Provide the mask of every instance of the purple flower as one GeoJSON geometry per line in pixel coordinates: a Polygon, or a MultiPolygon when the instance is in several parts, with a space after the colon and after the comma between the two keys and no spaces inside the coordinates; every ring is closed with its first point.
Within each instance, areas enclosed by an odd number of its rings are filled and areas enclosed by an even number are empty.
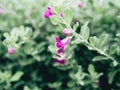
{"type": "Polygon", "coordinates": [[[63,59],[63,60],[54,59],[54,62],[60,64],[66,64],[66,60],[63,59]]]}
{"type": "Polygon", "coordinates": [[[12,48],[8,48],[8,52],[7,50],[8,54],[14,54],[14,49],[12,48]]]}
{"type": "Polygon", "coordinates": [[[59,48],[61,49],[58,49],[57,53],[59,54],[66,51],[65,50],[64,48],[59,48]]]}
{"type": "Polygon", "coordinates": [[[64,45],[58,36],[55,37],[56,41],[56,44],[57,48],[61,48],[65,46],[64,45]]]}
{"type": "Polygon", "coordinates": [[[82,8],[83,7],[83,3],[81,2],[79,2],[78,5],[78,7],[82,8]]]}
{"type": "Polygon", "coordinates": [[[58,49],[57,53],[59,54],[63,52],[65,52],[65,48],[68,43],[69,43],[70,39],[69,37],[64,38],[66,39],[60,40],[61,39],[57,36],[55,37],[56,41],[56,46],[58,49]]]}
{"type": "Polygon", "coordinates": [[[61,16],[59,17],[63,17],[63,13],[58,14],[61,16]]]}
{"type": "Polygon", "coordinates": [[[70,39],[69,37],[64,38],[66,39],[60,40],[61,39],[57,36],[55,37],[56,41],[56,44],[57,48],[63,48],[69,43],[70,39]]]}
{"type": "Polygon", "coordinates": [[[68,36],[72,34],[72,31],[70,30],[65,28],[63,31],[63,34],[66,36],[68,36]]]}
{"type": "Polygon", "coordinates": [[[0,8],[0,14],[3,14],[4,13],[4,9],[2,8],[0,8]]]}
{"type": "Polygon", "coordinates": [[[44,17],[47,18],[49,18],[52,14],[53,16],[52,10],[51,12],[51,7],[48,6],[46,12],[45,10],[44,17]]]}
{"type": "Polygon", "coordinates": [[[65,58],[66,54],[65,56],[66,52],[65,54],[67,44],[69,43],[71,38],[69,37],[67,37],[62,40],[59,40],[61,39],[57,36],[55,37],[56,41],[56,46],[58,49],[56,55],[57,56],[55,60],[54,58],[54,62],[60,64],[66,64],[66,56],[65,58]],[[61,55],[61,53],[62,53],[62,54],[61,55]]]}

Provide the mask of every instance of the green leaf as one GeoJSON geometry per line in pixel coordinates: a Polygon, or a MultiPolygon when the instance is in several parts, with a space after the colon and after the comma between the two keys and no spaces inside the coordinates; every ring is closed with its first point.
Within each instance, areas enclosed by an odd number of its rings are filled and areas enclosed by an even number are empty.
{"type": "Polygon", "coordinates": [[[117,72],[117,70],[113,70],[115,71],[112,71],[108,73],[108,79],[109,77],[108,81],[110,85],[112,83],[117,72]]]}
{"type": "Polygon", "coordinates": [[[66,24],[70,24],[73,18],[73,16],[72,11],[68,8],[64,10],[64,15],[65,21],[68,23],[66,24]]]}
{"type": "Polygon", "coordinates": [[[116,67],[119,63],[116,61],[114,61],[112,62],[114,67],[116,67]]]}
{"type": "Polygon", "coordinates": [[[95,36],[89,38],[90,43],[94,46],[97,46],[98,44],[98,38],[95,36]]]}
{"type": "Polygon", "coordinates": [[[67,85],[69,87],[73,87],[75,85],[75,81],[72,80],[68,82],[67,85]]]}
{"type": "Polygon", "coordinates": [[[75,39],[74,41],[71,41],[71,44],[78,44],[83,43],[83,40],[79,39],[75,39]]]}
{"type": "Polygon", "coordinates": [[[49,49],[52,54],[56,54],[57,50],[55,46],[56,45],[49,45],[48,49],[49,49]]]}
{"type": "Polygon", "coordinates": [[[99,37],[99,41],[98,48],[103,49],[105,44],[109,41],[109,40],[108,36],[109,38],[108,34],[103,34],[99,37]]]}
{"type": "Polygon", "coordinates": [[[11,82],[18,81],[23,74],[23,72],[21,71],[16,72],[13,76],[12,76],[10,80],[11,82]]]}
{"type": "Polygon", "coordinates": [[[73,26],[73,30],[76,30],[78,28],[79,24],[78,22],[73,26]]]}
{"type": "Polygon", "coordinates": [[[118,47],[117,45],[113,45],[109,50],[109,55],[111,55],[115,53],[117,51],[118,47]]]}
{"type": "Polygon", "coordinates": [[[88,40],[90,33],[90,29],[89,31],[88,24],[90,22],[86,22],[81,28],[81,30],[80,35],[83,36],[84,39],[87,40],[88,40]]]}
{"type": "Polygon", "coordinates": [[[95,69],[93,65],[91,64],[88,66],[88,70],[91,75],[95,72],[95,69]]]}
{"type": "Polygon", "coordinates": [[[52,83],[48,83],[48,86],[52,88],[56,88],[60,87],[62,83],[60,82],[56,82],[52,83]]]}
{"type": "Polygon", "coordinates": [[[24,90],[31,90],[28,86],[24,86],[24,90]]]}
{"type": "Polygon", "coordinates": [[[91,60],[96,61],[104,60],[109,59],[107,57],[103,56],[99,55],[101,56],[96,56],[91,60]]]}
{"type": "Polygon", "coordinates": [[[58,23],[63,23],[61,18],[57,15],[52,15],[50,18],[51,22],[55,25],[60,24],[58,23]]]}
{"type": "Polygon", "coordinates": [[[60,6],[53,6],[52,11],[56,14],[60,14],[58,13],[62,12],[62,7],[60,6]]]}
{"type": "Polygon", "coordinates": [[[5,38],[8,38],[9,36],[9,34],[7,33],[5,33],[3,34],[5,38]]]}
{"type": "Polygon", "coordinates": [[[33,53],[34,49],[34,47],[31,47],[33,46],[28,43],[26,44],[25,44],[24,48],[24,52],[29,55],[31,55],[33,53]]]}

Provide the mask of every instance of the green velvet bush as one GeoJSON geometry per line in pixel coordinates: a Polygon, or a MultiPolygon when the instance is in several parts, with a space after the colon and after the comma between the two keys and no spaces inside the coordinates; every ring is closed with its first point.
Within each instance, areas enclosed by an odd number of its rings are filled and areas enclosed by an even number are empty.
{"type": "Polygon", "coordinates": [[[58,0],[0,0],[0,90],[119,90],[120,88],[120,34],[120,0],[58,0]],[[67,30],[70,32],[65,32],[67,30]]]}

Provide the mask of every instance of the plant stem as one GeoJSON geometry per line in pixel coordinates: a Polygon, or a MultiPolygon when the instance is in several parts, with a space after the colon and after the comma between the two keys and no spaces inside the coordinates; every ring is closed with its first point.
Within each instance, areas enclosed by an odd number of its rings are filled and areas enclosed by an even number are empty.
{"type": "Polygon", "coordinates": [[[97,51],[99,54],[103,55],[109,59],[117,63],[118,64],[119,64],[116,59],[115,59],[111,56],[104,52],[103,52],[99,49],[94,46],[86,40],[80,35],[74,31],[70,25],[65,22],[65,20],[63,20],[66,25],[66,27],[70,28],[72,30],[73,34],[74,35],[78,38],[80,39],[86,44],[93,48],[93,50],[97,51]]]}

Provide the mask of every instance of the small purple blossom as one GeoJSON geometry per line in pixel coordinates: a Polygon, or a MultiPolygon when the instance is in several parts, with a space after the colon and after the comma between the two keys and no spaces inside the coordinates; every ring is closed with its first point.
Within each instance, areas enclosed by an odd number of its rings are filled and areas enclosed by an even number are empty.
{"type": "Polygon", "coordinates": [[[3,14],[4,13],[4,9],[2,8],[0,8],[0,14],[3,14]]]}
{"type": "Polygon", "coordinates": [[[55,60],[54,58],[54,62],[60,64],[66,64],[66,52],[65,54],[67,44],[69,43],[71,38],[69,37],[67,37],[62,40],[59,40],[61,39],[57,36],[55,37],[56,41],[56,46],[58,50],[57,51],[56,56],[57,56],[55,60]]]}
{"type": "Polygon", "coordinates": [[[64,38],[66,39],[60,40],[61,39],[57,36],[55,37],[56,41],[56,44],[57,48],[63,48],[64,47],[69,43],[70,39],[69,37],[64,38]]]}
{"type": "Polygon", "coordinates": [[[52,10],[51,12],[51,7],[48,6],[46,12],[45,10],[44,17],[47,18],[49,18],[52,14],[53,16],[52,10]]]}
{"type": "Polygon", "coordinates": [[[63,17],[63,13],[58,14],[61,16],[59,17],[63,17]]]}
{"type": "Polygon", "coordinates": [[[70,30],[65,28],[63,31],[63,34],[66,36],[68,36],[72,34],[72,31],[70,30]]]}
{"type": "Polygon", "coordinates": [[[8,48],[8,52],[7,50],[8,54],[14,54],[15,50],[12,48],[8,48]]]}
{"type": "Polygon", "coordinates": [[[65,46],[64,45],[58,36],[55,37],[56,41],[56,44],[57,48],[61,48],[65,46]]]}
{"type": "Polygon", "coordinates": [[[60,64],[66,64],[66,60],[63,59],[63,60],[54,59],[54,62],[60,64]]]}

